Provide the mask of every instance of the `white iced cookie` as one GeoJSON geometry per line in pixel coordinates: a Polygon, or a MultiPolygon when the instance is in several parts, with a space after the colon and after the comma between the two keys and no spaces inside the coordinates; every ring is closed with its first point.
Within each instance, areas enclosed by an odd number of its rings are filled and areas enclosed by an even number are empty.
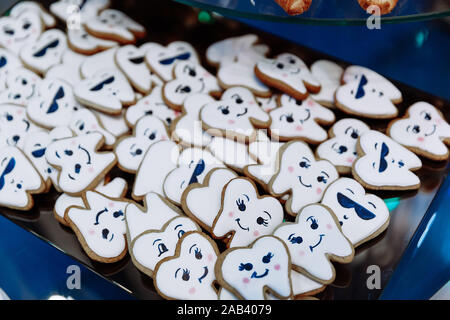
{"type": "Polygon", "coordinates": [[[204,147],[210,143],[212,139],[211,135],[203,131],[202,123],[199,119],[199,113],[202,107],[207,104],[215,101],[210,95],[202,93],[194,93],[187,97],[184,102],[182,108],[182,114],[176,119],[175,119],[171,125],[172,139],[185,146],[204,147]]]}
{"type": "Polygon", "coordinates": [[[156,73],[165,82],[172,80],[174,78],[173,69],[177,61],[188,61],[199,64],[199,59],[196,51],[193,46],[186,42],[182,41],[174,41],[165,47],[155,43],[149,44],[145,58],[146,62],[152,71],[156,73]]]}
{"type": "Polygon", "coordinates": [[[133,131],[133,134],[129,136],[124,136],[118,140],[115,146],[114,151],[118,159],[118,166],[123,170],[127,172],[134,173],[136,172],[143,159],[146,152],[151,145],[159,141],[164,141],[169,139],[169,134],[164,122],[155,116],[145,116],[138,121],[133,131]]]}
{"type": "Polygon", "coordinates": [[[72,87],[82,80],[80,73],[80,66],[86,57],[85,55],[79,54],[75,52],[68,48],[62,55],[62,62],[49,68],[45,76],[46,79],[58,79],[63,80],[69,83],[72,87]]]}
{"type": "Polygon", "coordinates": [[[409,107],[404,118],[394,120],[390,123],[387,131],[389,136],[402,145],[419,155],[424,156],[433,160],[448,160],[449,154],[447,145],[450,144],[450,126],[441,112],[434,106],[426,102],[417,102],[409,107]]]}
{"type": "Polygon", "coordinates": [[[235,62],[240,57],[246,56],[251,64],[256,63],[259,59],[264,58],[269,51],[269,47],[266,45],[258,43],[259,40],[257,35],[251,34],[247,34],[242,36],[228,38],[214,43],[207,48],[206,57],[209,64],[219,67],[235,62]]]}
{"type": "Polygon", "coordinates": [[[104,128],[100,122],[98,117],[90,110],[86,108],[82,108],[72,113],[69,124],[69,128],[77,134],[75,135],[82,135],[91,133],[96,132],[100,133],[104,138],[104,142],[106,147],[110,148],[114,145],[116,141],[116,137],[104,128]]]}
{"type": "Polygon", "coordinates": [[[77,99],[82,103],[90,107],[105,113],[116,115],[120,114],[122,111],[122,107],[133,104],[135,100],[135,95],[132,88],[123,74],[116,69],[101,69],[89,78],[83,80],[75,86],[74,93],[77,99]]]}
{"type": "MultiPolygon", "coordinates": [[[[175,163],[176,164],[176,168],[169,172],[165,178],[163,188],[165,196],[173,203],[179,205],[181,204],[181,197],[185,189],[192,183],[202,183],[204,178],[209,171],[215,168],[225,167],[223,163],[212,155],[209,151],[198,148],[188,148],[183,150],[175,163]]],[[[170,157],[165,159],[166,162],[173,162],[174,158],[170,157]]],[[[141,167],[145,164],[143,161],[141,167]]]]}
{"type": "Polygon", "coordinates": [[[3,48],[0,48],[0,92],[5,90],[6,88],[6,78],[8,74],[9,70],[14,70],[12,69],[18,68],[22,66],[22,64],[19,58],[14,54],[8,50],[3,48]]]}
{"type": "Polygon", "coordinates": [[[0,18],[0,47],[6,48],[16,54],[19,54],[20,49],[25,45],[33,42],[38,39],[43,30],[42,20],[36,12],[30,11],[26,11],[15,17],[9,16],[4,16],[0,18]]]}
{"type": "Polygon", "coordinates": [[[172,108],[176,110],[180,110],[186,98],[195,93],[202,93],[216,95],[221,92],[221,88],[220,88],[216,78],[199,64],[188,61],[180,61],[175,64],[173,71],[175,78],[167,83],[163,86],[163,97],[167,104],[172,108]]]}
{"type": "Polygon", "coordinates": [[[342,233],[338,222],[331,209],[319,204],[313,204],[302,209],[299,213],[294,223],[283,223],[274,231],[274,235],[281,239],[286,245],[289,251],[292,261],[292,268],[297,271],[321,283],[326,284],[333,283],[335,276],[335,270],[331,262],[348,263],[352,261],[354,256],[354,248],[347,238],[342,233]]]}
{"type": "Polygon", "coordinates": [[[309,97],[304,100],[297,100],[283,93],[280,102],[280,107],[274,109],[269,113],[272,120],[270,127],[270,133],[272,137],[280,141],[287,141],[297,139],[304,140],[312,144],[317,144],[327,139],[328,135],[326,131],[319,125],[329,125],[335,121],[334,113],[329,109],[324,107],[309,97]]]}
{"type": "Polygon", "coordinates": [[[244,178],[235,178],[226,185],[222,193],[222,204],[220,210],[215,219],[212,228],[212,233],[214,237],[222,239],[228,238],[227,247],[247,246],[260,236],[271,234],[276,227],[283,222],[283,208],[278,200],[270,196],[259,196],[255,185],[250,179],[244,178]]]}
{"type": "Polygon", "coordinates": [[[216,279],[214,269],[219,253],[217,246],[214,241],[205,234],[198,231],[186,232],[178,242],[173,256],[164,258],[156,266],[154,272],[154,284],[157,291],[163,298],[173,300],[173,299],[184,300],[218,300],[218,295],[213,283],[216,279]]]}
{"type": "Polygon", "coordinates": [[[116,46],[109,49],[86,57],[79,67],[79,72],[83,78],[90,78],[99,71],[103,69],[116,69],[120,71],[117,66],[115,62],[115,56],[117,51],[119,47],[116,46]]]}
{"type": "MultiPolygon", "coordinates": [[[[63,192],[56,200],[53,211],[55,217],[60,223],[64,225],[68,225],[68,223],[65,219],[65,213],[69,207],[75,206],[78,207],[84,207],[84,203],[82,197],[77,197],[71,196],[63,192]]],[[[117,177],[107,183],[104,179],[96,186],[94,190],[99,193],[111,198],[123,198],[127,191],[127,182],[123,178],[117,177]]]]}
{"type": "Polygon", "coordinates": [[[153,272],[157,263],[163,259],[174,255],[176,246],[179,240],[186,232],[193,231],[201,231],[200,227],[191,219],[183,216],[179,216],[170,220],[159,230],[149,230],[142,233],[133,240],[130,245],[130,254],[133,258],[133,262],[137,268],[149,276],[153,278],[153,272]]]}
{"type": "Polygon", "coordinates": [[[270,125],[271,119],[269,115],[258,106],[252,93],[248,89],[241,87],[235,87],[225,91],[220,100],[206,104],[200,111],[199,117],[202,122],[203,129],[212,135],[223,136],[229,139],[239,138],[248,141],[253,141],[256,137],[256,128],[266,128],[270,125]]]}
{"type": "Polygon", "coordinates": [[[316,94],[311,94],[311,97],[316,101],[325,106],[330,107],[334,107],[334,96],[335,92],[340,85],[342,76],[344,72],[344,69],[333,61],[325,60],[319,60],[310,65],[311,74],[317,79],[321,86],[321,90],[316,94]]]}
{"type": "Polygon", "coordinates": [[[88,32],[93,35],[100,38],[116,41],[122,44],[129,44],[133,43],[138,39],[142,38],[146,35],[146,31],[144,27],[121,11],[113,9],[105,9],[97,16],[86,20],[85,27],[88,32]]]}
{"type": "Polygon", "coordinates": [[[28,210],[32,208],[34,203],[33,201],[32,194],[40,193],[44,191],[46,187],[44,182],[38,172],[22,151],[15,147],[7,146],[0,149],[0,206],[20,210],[28,210]]]}
{"type": "Polygon", "coordinates": [[[207,148],[214,156],[225,164],[232,169],[240,173],[243,172],[245,167],[249,165],[256,164],[256,162],[250,155],[248,151],[248,147],[245,143],[217,136],[212,138],[212,141],[208,144],[207,148]]]}
{"type": "Polygon", "coordinates": [[[37,86],[42,80],[38,75],[31,71],[22,67],[18,67],[7,71],[6,80],[6,85],[7,89],[1,92],[0,93],[0,104],[10,103],[23,106],[27,105],[29,100],[38,94],[37,86]]]}
{"type": "Polygon", "coordinates": [[[106,114],[96,110],[92,110],[94,114],[99,118],[100,123],[105,129],[116,137],[119,137],[129,132],[129,128],[125,120],[125,110],[123,110],[121,114],[117,115],[112,115],[106,114]]]}
{"type": "Polygon", "coordinates": [[[39,3],[32,1],[22,1],[18,3],[11,9],[9,13],[11,17],[16,17],[20,16],[24,12],[30,11],[35,13],[39,15],[43,22],[46,28],[53,28],[56,24],[56,19],[39,3]]]}
{"type": "Polygon", "coordinates": [[[394,118],[398,115],[398,111],[395,104],[402,102],[402,94],[390,81],[372,70],[358,66],[350,66],[345,71],[342,78],[343,84],[335,91],[335,103],[338,108],[347,113],[368,118],[385,119],[394,118]]]}
{"type": "Polygon", "coordinates": [[[47,148],[45,155],[48,162],[59,170],[58,180],[58,184],[61,190],[73,196],[80,195],[83,191],[93,189],[116,163],[116,156],[111,152],[100,152],[96,151],[103,145],[104,138],[99,132],[95,132],[71,138],[61,139],[50,144],[47,148]]]}
{"type": "Polygon", "coordinates": [[[57,188],[57,178],[58,174],[57,170],[48,163],[45,157],[46,148],[51,143],[60,139],[72,137],[74,133],[67,127],[63,126],[61,127],[55,127],[51,132],[43,131],[39,131],[29,135],[26,139],[23,149],[24,152],[28,158],[33,164],[38,171],[46,185],[48,190],[54,182],[57,188]]]}
{"type": "Polygon", "coordinates": [[[360,138],[357,145],[357,149],[359,157],[353,165],[352,170],[353,175],[365,188],[377,190],[405,190],[416,189],[420,187],[420,179],[412,172],[421,168],[422,164],[421,160],[416,155],[387,136],[378,131],[372,130],[363,134],[360,138]]]}
{"type": "Polygon", "coordinates": [[[28,117],[34,122],[43,127],[50,129],[59,126],[64,126],[68,125],[74,112],[83,108],[75,99],[72,88],[69,84],[62,80],[56,79],[45,79],[39,84],[38,89],[39,95],[30,99],[26,109],[28,117]]]}
{"type": "Polygon", "coordinates": [[[118,45],[118,42],[112,40],[108,40],[96,37],[88,33],[84,27],[80,25],[80,28],[72,28],[67,30],[67,39],[69,47],[76,52],[88,55],[91,55],[113,47],[118,45]]]}
{"type": "Polygon", "coordinates": [[[316,161],[314,155],[308,145],[301,141],[291,141],[282,146],[279,151],[278,158],[278,171],[271,179],[269,183],[269,189],[270,193],[278,197],[289,194],[289,198],[286,203],[285,208],[290,215],[296,216],[303,207],[309,204],[319,202],[322,198],[325,189],[335,180],[339,177],[338,173],[334,166],[329,162],[325,160],[316,161]]]}
{"type": "Polygon", "coordinates": [[[125,116],[125,120],[130,127],[134,127],[138,120],[144,116],[149,115],[153,115],[159,118],[165,122],[169,126],[172,122],[178,115],[180,113],[168,107],[165,103],[162,96],[162,86],[157,86],[152,89],[150,94],[142,98],[135,104],[127,108],[125,116]]]}
{"type": "Polygon", "coordinates": [[[57,29],[51,29],[41,34],[39,38],[33,42],[23,46],[20,51],[20,57],[25,65],[32,70],[40,74],[45,74],[49,68],[60,63],[62,60],[62,55],[67,49],[67,41],[65,33],[57,29]]]}
{"type": "Polygon", "coordinates": [[[287,53],[279,54],[275,59],[265,59],[258,62],[255,68],[255,73],[260,80],[267,85],[275,88],[299,100],[303,100],[308,96],[308,92],[316,93],[320,91],[321,87],[320,82],[313,76],[304,62],[298,57],[293,54],[287,53]]]}
{"type": "Polygon", "coordinates": [[[87,254],[91,259],[105,263],[112,263],[121,260],[125,255],[127,251],[125,213],[125,208],[131,202],[125,199],[109,198],[95,191],[86,191],[82,196],[85,207],[69,207],[65,214],[65,219],[74,231],[80,243],[87,254]]]}
{"type": "Polygon", "coordinates": [[[0,104],[0,147],[8,146],[15,146],[22,149],[26,140],[29,136],[42,129],[33,124],[27,116],[25,107],[12,104],[0,104]]]}
{"type": "Polygon", "coordinates": [[[327,189],[321,202],[332,210],[338,219],[343,233],[353,245],[355,247],[374,238],[383,232],[387,227],[389,223],[389,211],[384,201],[376,195],[370,194],[366,194],[363,186],[353,179],[347,178],[340,178],[331,184],[327,189]]]}
{"type": "Polygon", "coordinates": [[[77,21],[79,25],[83,23],[88,19],[96,16],[102,10],[110,6],[110,0],[88,0],[84,1],[76,0],[60,0],[52,3],[49,8],[52,14],[53,14],[63,21],[70,25],[77,21]],[[74,20],[78,19],[78,21],[74,20]]]}
{"type": "Polygon", "coordinates": [[[176,217],[184,216],[178,207],[171,204],[163,197],[153,192],[148,192],[143,200],[144,204],[142,207],[134,203],[129,204],[126,208],[125,214],[127,227],[127,241],[131,244],[134,239],[141,234],[149,230],[160,230],[170,220],[176,217]]]}
{"type": "Polygon", "coordinates": [[[291,259],[287,247],[279,238],[270,235],[261,237],[256,240],[248,247],[242,247],[232,248],[225,251],[219,256],[216,267],[217,278],[219,283],[239,299],[252,300],[263,300],[268,299],[269,292],[279,299],[288,299],[292,297],[292,287],[290,275],[291,265],[291,259]]]}
{"type": "Polygon", "coordinates": [[[291,277],[293,296],[296,297],[306,297],[314,295],[323,291],[327,286],[322,283],[318,282],[306,276],[301,273],[291,269],[291,277]]]}
{"type": "Polygon", "coordinates": [[[256,97],[256,100],[258,104],[264,111],[268,113],[274,109],[278,107],[278,94],[274,94],[268,98],[256,97]]]}
{"type": "Polygon", "coordinates": [[[219,212],[222,204],[222,191],[228,182],[237,177],[237,174],[231,170],[223,168],[217,168],[210,171],[205,177],[203,183],[194,183],[188,186],[183,193],[181,202],[183,210],[186,214],[200,224],[204,228],[209,231],[211,230],[214,220],[219,212]]]}
{"type": "Polygon", "coordinates": [[[144,44],[138,48],[133,45],[128,45],[121,47],[116,51],[115,60],[119,68],[125,75],[136,90],[143,93],[149,93],[152,87],[156,85],[162,85],[162,80],[148,68],[145,62],[145,55],[148,48],[152,46],[149,44],[144,44]]]}
{"type": "Polygon", "coordinates": [[[356,145],[359,137],[366,132],[370,130],[370,127],[363,122],[356,119],[346,118],[340,120],[333,125],[329,133],[330,139],[322,143],[317,147],[316,152],[318,158],[327,160],[331,162],[341,174],[347,174],[351,172],[351,168],[358,155],[357,154],[356,145]]]}
{"type": "Polygon", "coordinates": [[[132,197],[137,200],[141,200],[148,192],[154,192],[162,195],[164,194],[163,187],[166,176],[177,167],[178,158],[180,153],[180,149],[176,143],[172,141],[161,141],[150,146],[141,163],[136,174],[136,176],[133,187],[132,197]]]}

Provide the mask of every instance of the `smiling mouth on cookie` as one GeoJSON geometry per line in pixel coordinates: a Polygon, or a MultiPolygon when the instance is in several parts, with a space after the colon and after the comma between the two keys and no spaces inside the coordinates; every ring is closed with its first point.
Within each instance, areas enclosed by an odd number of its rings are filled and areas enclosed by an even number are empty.
{"type": "Polygon", "coordinates": [[[305,186],[304,187],[310,188],[313,186],[311,184],[307,185],[308,184],[303,183],[301,176],[298,176],[298,179],[301,185],[305,186]]]}
{"type": "Polygon", "coordinates": [[[238,225],[242,230],[249,231],[249,227],[245,228],[240,224],[240,218],[238,218],[234,220],[236,221],[238,225]]]}
{"type": "Polygon", "coordinates": [[[203,275],[199,278],[198,279],[199,282],[201,283],[204,278],[208,275],[209,271],[207,266],[204,266],[204,271],[203,275]]]}
{"type": "Polygon", "coordinates": [[[311,252],[313,252],[314,248],[316,248],[321,243],[323,238],[326,235],[324,234],[320,234],[319,237],[319,241],[313,246],[310,245],[309,247],[311,252]]]}
{"type": "Polygon", "coordinates": [[[269,272],[270,271],[266,268],[264,273],[260,275],[258,275],[256,271],[253,272],[251,276],[251,278],[255,278],[257,279],[262,278],[267,276],[269,272]]]}
{"type": "Polygon", "coordinates": [[[437,129],[436,125],[433,125],[433,130],[429,133],[424,134],[426,138],[427,137],[433,135],[436,131],[436,127],[437,129]]]}

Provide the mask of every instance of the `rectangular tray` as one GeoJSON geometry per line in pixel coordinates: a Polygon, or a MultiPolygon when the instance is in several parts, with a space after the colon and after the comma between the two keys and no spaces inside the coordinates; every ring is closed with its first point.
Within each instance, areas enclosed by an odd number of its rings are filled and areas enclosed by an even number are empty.
{"type": "MultiPolygon", "coordinates": [[[[378,237],[356,249],[354,262],[346,265],[336,264],[336,280],[317,296],[322,299],[377,299],[396,267],[406,247],[430,204],[449,171],[447,162],[434,162],[423,160],[423,168],[417,172],[422,182],[419,190],[411,192],[379,192],[375,193],[387,200],[391,216],[390,224],[387,230],[378,237]],[[370,264],[380,266],[382,275],[381,290],[371,290],[367,288],[367,268],[370,264]]],[[[270,46],[272,55],[284,52],[292,52],[302,58],[308,65],[319,59],[329,59],[335,61],[344,67],[350,64],[249,27],[237,21],[220,18],[211,24],[199,23],[197,10],[171,1],[113,1],[112,7],[123,11],[147,27],[148,35],[141,43],[151,41],[165,44],[177,40],[183,40],[191,43],[199,52],[203,65],[207,66],[204,54],[207,47],[212,43],[228,37],[252,33],[259,35],[262,42],[270,46]]],[[[83,264],[90,269],[141,299],[161,299],[155,290],[152,279],[139,271],[133,264],[128,254],[122,261],[112,264],[104,264],[93,261],[84,252],[71,228],[63,227],[53,216],[53,206],[60,193],[52,189],[51,193],[35,196],[35,207],[27,213],[1,208],[1,214],[83,264]]],[[[448,102],[406,85],[393,81],[403,93],[404,101],[399,105],[400,115],[413,103],[419,101],[426,101],[440,108],[444,113],[446,118],[450,120],[450,111],[442,109],[448,102]]],[[[131,188],[134,175],[126,174],[115,168],[111,173],[111,177],[120,176],[125,177],[131,188]]],[[[366,121],[371,127],[383,131],[389,121],[366,121]]],[[[338,120],[346,115],[334,110],[338,120]]],[[[48,8],[49,1],[40,1],[48,8]]]]}

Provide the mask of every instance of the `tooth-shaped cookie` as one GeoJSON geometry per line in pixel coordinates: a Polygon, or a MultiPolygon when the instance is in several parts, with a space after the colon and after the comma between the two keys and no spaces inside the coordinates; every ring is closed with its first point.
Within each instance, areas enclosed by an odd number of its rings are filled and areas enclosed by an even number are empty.
{"type": "Polygon", "coordinates": [[[22,63],[18,57],[14,54],[8,50],[3,48],[0,48],[0,92],[5,90],[6,88],[6,79],[9,71],[22,66],[22,63]]]}
{"type": "Polygon", "coordinates": [[[67,38],[69,47],[76,52],[88,55],[91,55],[113,47],[118,45],[118,42],[112,40],[108,40],[96,37],[88,33],[84,27],[80,26],[79,28],[72,28],[67,30],[67,38]]]}
{"type": "Polygon", "coordinates": [[[38,75],[31,71],[27,69],[22,67],[18,67],[7,71],[5,83],[7,88],[4,91],[0,92],[0,104],[4,104],[11,103],[17,105],[26,106],[30,99],[38,95],[38,91],[37,86],[42,80],[38,75]]]}
{"type": "Polygon", "coordinates": [[[51,28],[55,27],[56,23],[56,19],[49,13],[47,11],[44,6],[39,3],[32,1],[21,1],[15,5],[10,11],[9,15],[12,17],[16,17],[20,16],[24,12],[30,11],[35,13],[39,15],[43,22],[46,28],[51,28]]]}
{"type": "Polygon", "coordinates": [[[25,45],[32,43],[37,39],[38,39],[43,30],[42,20],[37,12],[30,11],[26,11],[15,17],[9,16],[4,16],[0,18],[0,46],[9,50],[16,54],[19,54],[20,49],[25,45]]]}
{"type": "Polygon", "coordinates": [[[327,107],[334,107],[334,96],[335,92],[340,85],[342,76],[344,72],[344,69],[333,61],[325,60],[318,60],[311,65],[310,68],[312,74],[319,82],[321,86],[321,90],[315,94],[311,94],[311,96],[314,100],[327,107]]]}

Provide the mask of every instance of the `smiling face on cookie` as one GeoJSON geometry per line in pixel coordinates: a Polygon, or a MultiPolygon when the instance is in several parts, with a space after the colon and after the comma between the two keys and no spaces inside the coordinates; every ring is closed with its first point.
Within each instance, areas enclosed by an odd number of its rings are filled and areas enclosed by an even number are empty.
{"type": "Polygon", "coordinates": [[[38,190],[42,188],[43,182],[39,174],[24,154],[17,148],[9,146],[1,149],[0,156],[0,204],[3,206],[23,209],[29,206],[32,197],[27,192],[38,190]]]}
{"type": "Polygon", "coordinates": [[[388,189],[392,188],[395,189],[399,188],[414,189],[420,185],[420,180],[411,170],[415,170],[421,167],[421,161],[416,155],[385,135],[377,131],[371,130],[362,135],[359,141],[359,145],[363,153],[356,161],[353,167],[353,171],[366,187],[388,189]]]}
{"type": "Polygon", "coordinates": [[[253,95],[248,89],[240,87],[235,87],[225,91],[220,101],[209,103],[202,108],[199,115],[205,129],[213,129],[226,130],[227,134],[236,135],[241,135],[247,138],[254,136],[257,133],[254,127],[254,123],[260,126],[268,126],[270,122],[270,116],[258,106],[253,95]]]}
{"type": "Polygon", "coordinates": [[[19,58],[17,57],[11,52],[6,49],[0,48],[0,91],[2,91],[6,89],[6,78],[8,74],[8,70],[11,70],[22,66],[22,64],[19,58]]]}
{"type": "Polygon", "coordinates": [[[27,11],[16,17],[4,17],[0,18],[0,46],[1,46],[17,54],[24,45],[34,42],[38,38],[42,31],[42,22],[38,14],[31,11],[27,11]]]}
{"type": "Polygon", "coordinates": [[[143,233],[136,238],[132,245],[132,253],[137,262],[147,269],[152,273],[157,263],[166,257],[174,256],[176,246],[180,238],[188,231],[201,231],[199,227],[189,218],[185,217],[175,217],[166,223],[162,229],[163,230],[153,230],[143,233]]]}
{"type": "Polygon", "coordinates": [[[24,68],[20,67],[7,71],[6,82],[7,89],[0,93],[0,104],[7,103],[11,103],[19,105],[26,106],[31,98],[38,95],[37,85],[43,80],[33,72],[24,68]]]}
{"type": "Polygon", "coordinates": [[[112,146],[116,141],[116,137],[109,132],[101,125],[98,117],[89,109],[84,108],[76,111],[72,113],[69,125],[69,128],[74,131],[77,135],[90,134],[88,133],[98,132],[102,134],[105,140],[105,146],[112,146]]]}
{"type": "Polygon", "coordinates": [[[26,110],[24,107],[11,104],[2,104],[0,107],[0,146],[15,146],[22,148],[28,136],[34,132],[40,129],[32,123],[29,119],[26,114],[26,110]]]}
{"type": "Polygon", "coordinates": [[[60,172],[58,180],[58,184],[63,191],[70,194],[78,194],[87,188],[93,185],[99,177],[115,163],[116,157],[112,152],[98,153],[97,150],[102,139],[102,135],[98,131],[75,137],[59,140],[50,144],[47,148],[46,153],[46,159],[50,164],[60,168],[60,172]]]}
{"type": "Polygon", "coordinates": [[[432,105],[425,102],[417,102],[408,109],[408,117],[397,120],[390,126],[389,135],[396,141],[404,146],[416,148],[433,157],[448,158],[448,149],[443,140],[450,138],[450,126],[440,112],[432,105]]]}
{"type": "Polygon", "coordinates": [[[328,160],[335,166],[348,168],[346,169],[339,169],[345,172],[351,170],[351,167],[357,156],[356,144],[360,136],[371,129],[362,121],[355,119],[342,119],[334,124],[331,130],[334,137],[320,144],[317,149],[317,153],[320,158],[328,160]]]}
{"type": "Polygon", "coordinates": [[[217,293],[213,286],[215,279],[214,268],[217,258],[219,252],[214,242],[206,235],[200,232],[189,232],[184,235],[177,244],[176,251],[176,255],[160,262],[156,267],[154,279],[157,289],[163,296],[174,299],[203,300],[217,300],[217,293]]]}
{"type": "Polygon", "coordinates": [[[42,74],[44,73],[52,66],[60,63],[63,55],[67,48],[67,42],[65,33],[57,29],[52,29],[44,32],[35,42],[25,45],[20,52],[20,56],[26,65],[42,74]]]}
{"type": "Polygon", "coordinates": [[[295,216],[302,207],[308,204],[320,201],[324,191],[332,182],[338,178],[338,174],[334,166],[329,161],[316,161],[313,154],[307,144],[299,141],[295,141],[284,145],[281,151],[281,159],[279,171],[271,180],[269,187],[274,194],[280,195],[289,192],[290,196],[286,204],[286,208],[288,213],[295,216]]]}
{"type": "Polygon", "coordinates": [[[66,211],[66,215],[78,230],[85,242],[89,250],[92,250],[99,258],[113,259],[119,257],[126,249],[126,242],[124,236],[126,232],[125,215],[124,216],[125,208],[129,202],[116,199],[110,199],[99,193],[94,191],[89,191],[84,194],[84,199],[85,203],[90,209],[85,208],[71,207],[66,211]]]}
{"type": "Polygon", "coordinates": [[[80,26],[80,28],[73,28],[67,30],[67,39],[69,43],[73,48],[82,53],[86,53],[86,54],[100,51],[117,45],[118,43],[114,41],[98,38],[90,34],[86,31],[84,27],[80,26]]]}
{"type": "Polygon", "coordinates": [[[281,205],[278,200],[272,197],[259,197],[255,187],[248,179],[238,178],[230,181],[225,187],[222,203],[222,209],[219,213],[214,222],[212,231],[216,237],[225,237],[227,234],[232,233],[232,238],[227,247],[246,246],[260,236],[270,234],[283,220],[283,210],[281,205]]]}
{"type": "Polygon", "coordinates": [[[332,111],[322,106],[313,100],[309,98],[305,100],[297,100],[287,95],[282,95],[281,100],[281,106],[272,110],[270,114],[272,121],[270,128],[271,132],[283,140],[286,140],[302,138],[315,143],[323,141],[327,138],[327,132],[318,123],[330,123],[334,121],[335,117],[332,111]]]}
{"type": "Polygon", "coordinates": [[[248,248],[236,248],[225,252],[219,266],[221,275],[226,284],[234,289],[243,299],[254,300],[263,300],[267,298],[267,290],[270,289],[277,297],[285,299],[291,297],[291,283],[289,275],[290,271],[290,261],[289,254],[286,247],[280,239],[272,236],[266,236],[258,239],[248,248]]]}
{"type": "Polygon", "coordinates": [[[51,128],[59,126],[67,125],[71,119],[73,113],[82,108],[74,98],[71,86],[63,80],[53,79],[44,79],[39,85],[39,96],[32,98],[28,104],[27,109],[27,113],[31,120],[47,128],[51,128]]]}
{"type": "Polygon", "coordinates": [[[325,207],[320,205],[315,204],[308,206],[301,210],[294,223],[285,223],[275,230],[274,235],[282,239],[287,246],[294,266],[301,268],[310,275],[324,283],[328,283],[334,279],[334,268],[328,259],[327,254],[344,258],[348,257],[352,258],[354,253],[352,245],[344,236],[336,223],[332,212],[325,207]]]}
{"type": "Polygon", "coordinates": [[[168,140],[169,134],[163,122],[158,118],[154,116],[145,116],[138,121],[135,128],[133,136],[131,136],[121,139],[115,148],[115,152],[118,158],[119,165],[128,171],[136,172],[146,152],[151,145],[159,141],[163,141],[168,140]]]}

